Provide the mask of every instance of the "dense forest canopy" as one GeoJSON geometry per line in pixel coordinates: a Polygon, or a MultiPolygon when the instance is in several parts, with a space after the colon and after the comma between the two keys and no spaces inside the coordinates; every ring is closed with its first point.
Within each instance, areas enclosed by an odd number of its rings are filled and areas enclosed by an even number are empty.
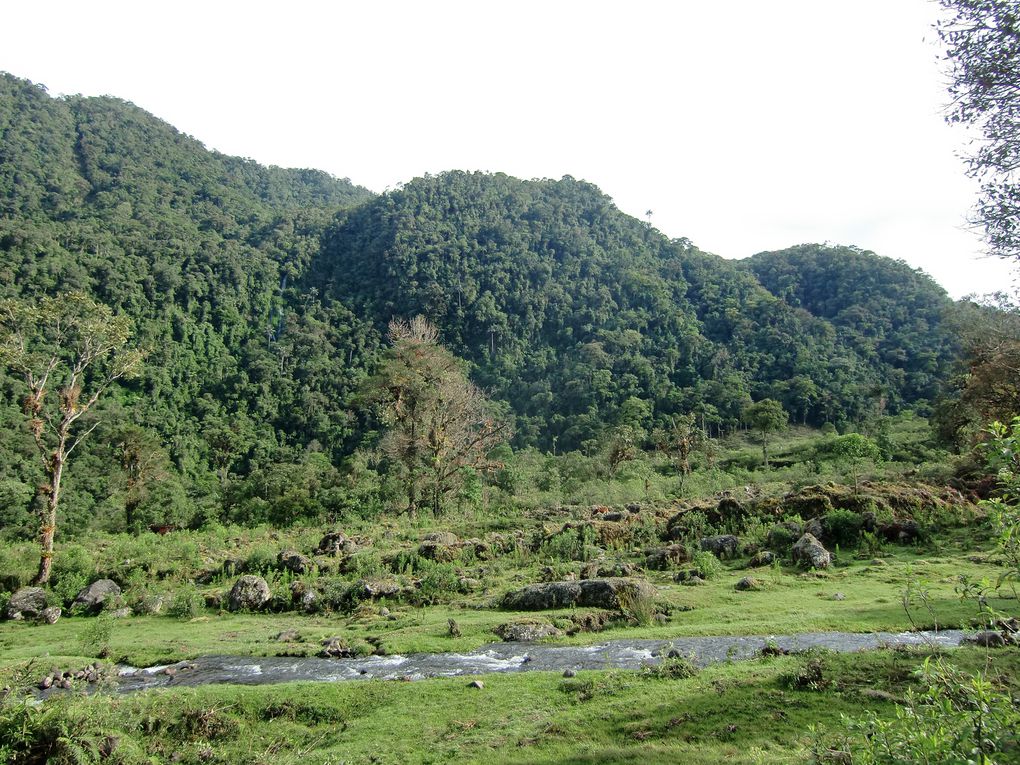
{"type": "MultiPolygon", "coordinates": [[[[0,298],[32,299],[79,289],[131,319],[147,360],[140,379],[120,386],[99,408],[100,427],[69,470],[67,500],[70,527],[124,525],[124,429],[165,452],[168,466],[135,513],[140,522],[188,522],[192,517],[284,522],[346,511],[364,502],[349,479],[350,472],[375,470],[356,450],[376,444],[378,423],[351,400],[363,380],[376,371],[390,320],[423,315],[438,326],[444,346],[468,362],[472,380],[507,408],[514,422],[515,446],[562,451],[585,449],[619,426],[644,435],[678,415],[693,415],[711,434],[740,426],[742,412],[753,400],[776,399],[798,423],[854,423],[883,412],[927,407],[955,354],[940,316],[951,301],[928,277],[898,263],[853,248],[806,245],[737,262],[724,260],[620,212],[594,185],[571,178],[526,181],[499,174],[451,172],[414,180],[382,196],[318,171],[281,169],[213,152],[133,105],[113,98],[51,97],[38,85],[4,74],[0,79],[0,298]]],[[[12,376],[0,378],[0,459],[8,469],[0,482],[0,521],[10,531],[24,529],[39,475],[20,413],[21,383],[12,376]]]]}

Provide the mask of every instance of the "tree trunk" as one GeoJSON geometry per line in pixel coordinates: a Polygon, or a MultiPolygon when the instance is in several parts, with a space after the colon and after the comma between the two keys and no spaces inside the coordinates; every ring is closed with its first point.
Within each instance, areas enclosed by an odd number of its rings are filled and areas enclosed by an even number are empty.
{"type": "Polygon", "coordinates": [[[39,568],[34,584],[44,584],[48,583],[51,571],[56,525],[56,516],[65,458],[61,447],[53,455],[51,459],[51,470],[50,483],[46,486],[47,498],[45,507],[41,512],[41,521],[40,536],[41,554],[39,568]]]}

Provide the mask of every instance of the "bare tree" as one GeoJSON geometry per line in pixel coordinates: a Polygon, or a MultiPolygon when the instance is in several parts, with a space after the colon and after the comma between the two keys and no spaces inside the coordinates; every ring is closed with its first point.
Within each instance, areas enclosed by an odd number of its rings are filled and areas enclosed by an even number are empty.
{"type": "Polygon", "coordinates": [[[478,388],[468,381],[461,362],[438,343],[438,329],[420,315],[408,321],[394,320],[389,327],[390,348],[378,374],[365,385],[363,399],[377,406],[387,430],[379,446],[399,471],[408,501],[407,511],[413,515],[421,506],[427,506],[435,513],[441,512],[446,502],[463,484],[467,471],[489,472],[502,466],[488,456],[491,450],[510,436],[510,422],[495,416],[492,404],[478,388]]]}
{"type": "Polygon", "coordinates": [[[128,346],[132,330],[129,318],[118,316],[80,291],[54,297],[44,297],[33,302],[7,300],[0,305],[0,362],[22,377],[28,389],[22,408],[41,459],[45,480],[40,487],[40,565],[35,581],[46,584],[50,575],[62,478],[68,461],[75,449],[95,428],[99,422],[83,423],[82,419],[114,381],[133,375],[141,365],[141,352],[128,346]]]}

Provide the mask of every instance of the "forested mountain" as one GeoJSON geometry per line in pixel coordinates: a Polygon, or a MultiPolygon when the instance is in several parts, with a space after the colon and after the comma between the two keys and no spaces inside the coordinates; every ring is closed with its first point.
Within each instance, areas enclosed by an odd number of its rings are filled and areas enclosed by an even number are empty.
{"type": "MultiPolygon", "coordinates": [[[[472,378],[508,406],[516,420],[516,445],[564,451],[591,445],[620,423],[646,429],[675,413],[694,413],[713,432],[736,426],[751,399],[778,398],[798,421],[858,421],[879,411],[925,403],[951,352],[938,318],[949,298],[927,278],[899,264],[853,249],[806,246],[734,263],[701,251],[685,239],[672,240],[619,210],[595,186],[575,179],[524,181],[501,175],[455,172],[413,180],[400,189],[380,196],[321,172],[269,168],[208,150],[135,106],[112,98],[51,98],[37,84],[0,75],[0,297],[28,298],[80,288],[134,319],[138,341],[149,352],[143,376],[104,401],[103,424],[72,465],[67,503],[72,524],[118,524],[117,430],[133,424],[168,454],[173,475],[149,501],[148,519],[202,512],[211,517],[283,520],[343,509],[356,501],[337,469],[360,446],[373,444],[373,421],[353,406],[352,395],[375,366],[389,320],[423,313],[439,326],[444,344],[470,362],[472,378]]],[[[0,523],[18,527],[27,517],[37,470],[18,405],[23,390],[17,378],[0,376],[0,465],[0,523]]]]}

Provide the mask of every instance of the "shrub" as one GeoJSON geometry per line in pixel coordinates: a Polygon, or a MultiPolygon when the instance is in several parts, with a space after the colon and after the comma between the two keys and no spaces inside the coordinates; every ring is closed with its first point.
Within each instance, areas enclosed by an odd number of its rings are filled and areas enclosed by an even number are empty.
{"type": "Polygon", "coordinates": [[[203,598],[193,585],[186,585],[175,592],[167,609],[167,615],[180,619],[190,619],[198,616],[203,606],[203,598]]]}
{"type": "Polygon", "coordinates": [[[718,575],[723,570],[723,566],[717,557],[709,551],[699,551],[693,555],[691,563],[692,567],[697,569],[701,577],[706,580],[711,579],[718,575]]]}
{"type": "Polygon", "coordinates": [[[421,579],[413,597],[419,605],[430,605],[450,600],[452,595],[461,591],[460,578],[455,567],[451,564],[445,563],[431,565],[421,579]]]}
{"type": "Polygon", "coordinates": [[[617,599],[620,609],[628,619],[632,620],[640,626],[645,626],[651,623],[657,612],[654,598],[644,593],[636,587],[623,585],[616,590],[617,599]]]}
{"type": "Polygon", "coordinates": [[[827,540],[831,544],[835,544],[841,547],[855,547],[859,542],[862,529],[862,517],[851,510],[835,509],[823,516],[822,521],[827,540]]]}
{"type": "Polygon", "coordinates": [[[658,665],[644,667],[641,672],[642,677],[653,679],[663,679],[676,680],[694,677],[699,672],[698,668],[691,659],[683,656],[675,655],[663,659],[658,665]]]}
{"type": "Polygon", "coordinates": [[[548,561],[585,561],[593,557],[594,550],[592,549],[596,540],[596,532],[592,526],[587,524],[577,527],[567,528],[550,537],[542,542],[539,552],[541,557],[548,561]]]}
{"type": "Polygon", "coordinates": [[[860,737],[849,742],[849,751],[831,752],[830,762],[840,755],[845,763],[849,756],[856,765],[892,765],[896,763],[927,762],[992,763],[1012,761],[1020,745],[1020,707],[1011,699],[1008,689],[998,688],[983,674],[971,675],[957,670],[940,661],[926,660],[920,674],[925,689],[920,693],[908,692],[906,703],[898,707],[894,719],[884,719],[873,713],[859,720],[845,721],[849,730],[860,737]]]}

